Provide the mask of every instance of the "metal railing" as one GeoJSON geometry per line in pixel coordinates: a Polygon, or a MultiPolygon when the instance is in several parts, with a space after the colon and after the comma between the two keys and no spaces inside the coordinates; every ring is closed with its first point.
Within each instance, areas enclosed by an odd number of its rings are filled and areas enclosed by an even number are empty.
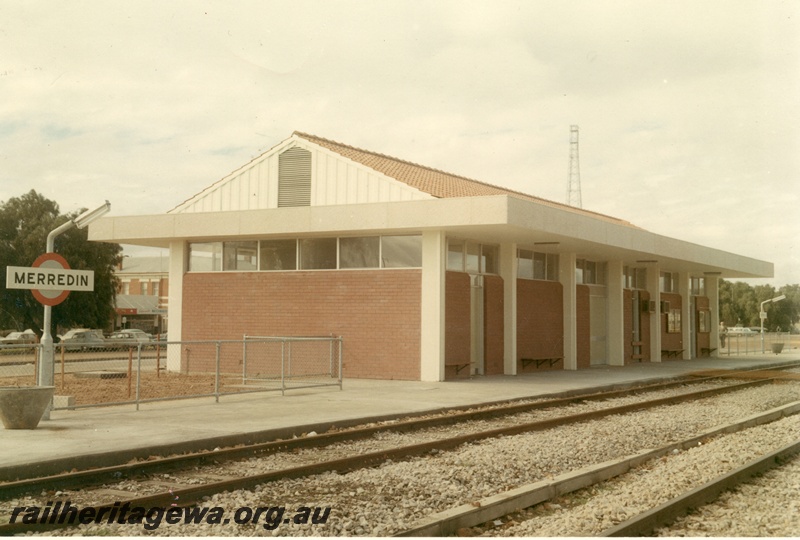
{"type": "MultiPolygon", "coordinates": [[[[342,390],[342,365],[343,341],[341,337],[266,337],[246,336],[239,340],[177,341],[158,341],[129,344],[94,343],[73,347],[57,344],[55,348],[54,382],[56,389],[53,409],[73,409],[104,406],[135,404],[137,411],[142,403],[213,396],[217,402],[221,396],[260,392],[293,390],[302,388],[337,386],[342,390]]],[[[40,345],[0,345],[0,386],[27,386],[36,384],[40,345]]]]}
{"type": "Polygon", "coordinates": [[[748,333],[728,333],[724,335],[724,339],[720,337],[720,347],[719,351],[720,355],[732,356],[737,355],[758,355],[762,354],[762,343],[764,354],[774,354],[773,346],[777,349],[785,350],[796,349],[800,344],[800,335],[786,332],[776,332],[764,333],[762,338],[762,334],[758,332],[750,332],[748,333]]]}

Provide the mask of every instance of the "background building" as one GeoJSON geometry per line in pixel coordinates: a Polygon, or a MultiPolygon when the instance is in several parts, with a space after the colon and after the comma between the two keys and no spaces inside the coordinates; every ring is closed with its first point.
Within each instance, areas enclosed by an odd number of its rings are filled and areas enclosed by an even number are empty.
{"type": "Polygon", "coordinates": [[[116,274],[121,283],[116,296],[116,315],[113,329],[136,328],[155,335],[167,332],[168,326],[168,284],[169,280],[168,269],[169,257],[138,257],[125,255],[116,274]]]}

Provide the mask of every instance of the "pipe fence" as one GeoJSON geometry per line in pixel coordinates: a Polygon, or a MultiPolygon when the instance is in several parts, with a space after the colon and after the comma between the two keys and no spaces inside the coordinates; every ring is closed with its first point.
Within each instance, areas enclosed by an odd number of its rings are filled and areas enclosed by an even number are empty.
{"type": "Polygon", "coordinates": [[[752,355],[767,354],[778,354],[785,350],[797,349],[800,344],[800,334],[791,334],[787,332],[771,332],[762,334],[754,331],[745,333],[729,332],[720,336],[720,342],[719,355],[724,356],[752,355]]]}
{"type": "MultiPolygon", "coordinates": [[[[153,341],[137,343],[111,343],[107,341],[77,346],[55,344],[54,382],[56,389],[53,410],[134,404],[138,410],[141,403],[205,397],[213,397],[217,402],[223,396],[261,392],[280,391],[283,396],[287,391],[305,388],[337,386],[342,390],[342,365],[343,341],[341,337],[271,337],[245,336],[240,340],[179,341],[153,341]]],[[[30,345],[0,345],[0,386],[30,386],[36,384],[40,344],[30,345]]]]}

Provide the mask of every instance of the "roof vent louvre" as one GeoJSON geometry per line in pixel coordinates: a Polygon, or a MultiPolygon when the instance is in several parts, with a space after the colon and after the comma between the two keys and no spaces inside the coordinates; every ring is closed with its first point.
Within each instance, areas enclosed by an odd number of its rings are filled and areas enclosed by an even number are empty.
{"type": "Polygon", "coordinates": [[[311,152],[298,147],[292,147],[279,155],[278,207],[310,206],[311,192],[311,152]]]}

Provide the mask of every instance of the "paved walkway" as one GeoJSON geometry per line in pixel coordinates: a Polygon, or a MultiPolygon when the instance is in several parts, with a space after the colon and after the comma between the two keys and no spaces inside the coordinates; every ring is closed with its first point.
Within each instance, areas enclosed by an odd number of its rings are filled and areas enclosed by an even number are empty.
{"type": "Polygon", "coordinates": [[[668,361],[619,367],[599,367],[577,371],[552,371],[514,376],[481,377],[443,383],[346,379],[343,388],[323,388],[288,391],[285,396],[275,393],[222,396],[218,404],[209,398],[143,404],[138,412],[132,405],[89,409],[52,411],[50,420],[43,420],[36,430],[0,430],[0,479],[6,479],[31,470],[48,473],[89,464],[96,466],[121,462],[155,453],[153,447],[177,452],[302,434],[312,431],[322,432],[332,425],[343,426],[359,423],[365,418],[376,419],[510,399],[574,393],[678,377],[694,371],[713,369],[741,369],[772,366],[800,360],[800,351],[792,350],[775,355],[668,361]]]}

